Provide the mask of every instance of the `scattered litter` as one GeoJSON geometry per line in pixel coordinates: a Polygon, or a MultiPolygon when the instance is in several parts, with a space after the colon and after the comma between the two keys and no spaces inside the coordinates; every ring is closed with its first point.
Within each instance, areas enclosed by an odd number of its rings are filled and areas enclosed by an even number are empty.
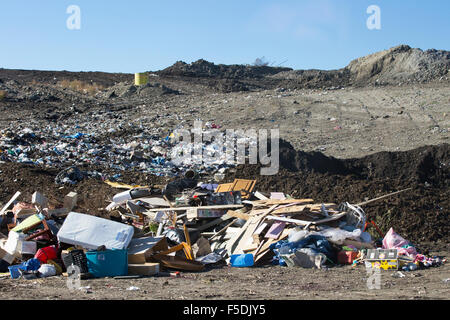
{"type": "Polygon", "coordinates": [[[137,291],[141,289],[139,287],[131,286],[129,287],[125,290],[130,291],[137,291]]]}
{"type": "Polygon", "coordinates": [[[406,277],[402,272],[398,271],[394,273],[393,272],[392,277],[397,278],[402,278],[406,277]]]}

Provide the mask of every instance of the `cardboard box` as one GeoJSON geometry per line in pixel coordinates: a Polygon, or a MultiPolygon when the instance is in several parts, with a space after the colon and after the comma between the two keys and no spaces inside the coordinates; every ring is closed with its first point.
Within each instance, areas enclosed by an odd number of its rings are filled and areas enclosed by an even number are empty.
{"type": "Polygon", "coordinates": [[[160,267],[159,263],[146,263],[144,264],[128,264],[128,275],[137,275],[150,276],[155,275],[159,273],[160,267]]]}
{"type": "Polygon", "coordinates": [[[15,258],[14,256],[10,254],[6,251],[4,249],[0,248],[0,259],[5,261],[11,265],[14,262],[15,258]]]}
{"type": "Polygon", "coordinates": [[[378,268],[386,270],[392,269],[397,271],[399,268],[398,252],[397,249],[367,249],[367,255],[365,261],[366,268],[378,268]]]}
{"type": "Polygon", "coordinates": [[[128,247],[128,260],[129,264],[145,264],[149,257],[154,254],[154,252],[166,250],[167,246],[167,241],[166,243],[165,237],[145,237],[143,238],[138,238],[132,239],[128,247]]]}

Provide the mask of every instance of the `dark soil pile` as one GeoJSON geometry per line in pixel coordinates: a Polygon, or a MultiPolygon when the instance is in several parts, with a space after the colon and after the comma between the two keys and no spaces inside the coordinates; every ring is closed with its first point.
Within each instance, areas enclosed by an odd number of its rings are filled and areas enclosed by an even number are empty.
{"type": "MultiPolygon", "coordinates": [[[[1,188],[0,197],[0,203],[4,204],[13,196],[16,191],[20,191],[22,194],[18,200],[27,202],[31,200],[32,194],[37,191],[45,195],[49,200],[50,206],[56,207],[61,206],[65,195],[71,191],[78,192],[78,203],[75,211],[92,214],[98,216],[108,217],[107,212],[103,210],[115,194],[124,190],[114,188],[105,183],[102,179],[112,175],[112,171],[96,168],[79,166],[78,168],[84,172],[96,170],[101,173],[104,177],[94,178],[86,178],[74,185],[67,184],[61,185],[55,183],[55,178],[61,170],[56,168],[46,168],[39,166],[8,162],[0,165],[0,184],[1,188]]],[[[145,175],[137,171],[127,171],[122,173],[120,178],[122,182],[133,185],[151,186],[152,185],[165,184],[167,179],[153,175],[145,175]]]]}
{"type": "MultiPolygon", "coordinates": [[[[257,179],[257,190],[264,192],[283,192],[297,198],[312,198],[317,202],[348,202],[355,204],[409,187],[413,189],[363,206],[369,220],[374,220],[384,233],[391,227],[403,237],[416,244],[433,242],[449,243],[450,171],[450,148],[448,144],[424,147],[405,152],[390,153],[386,152],[378,153],[358,159],[337,159],[315,152],[295,151],[289,143],[281,141],[280,148],[280,169],[278,174],[270,176],[260,176],[260,165],[242,165],[228,172],[225,181],[231,181],[235,178],[257,179]]],[[[0,184],[2,188],[0,195],[0,203],[6,203],[17,190],[23,193],[22,199],[28,201],[36,190],[48,196],[51,205],[58,206],[68,192],[75,191],[80,195],[77,211],[102,216],[108,216],[103,210],[108,204],[108,200],[121,190],[110,187],[100,179],[87,178],[73,186],[60,186],[54,182],[59,170],[17,163],[0,164],[0,184]]],[[[134,185],[162,185],[168,182],[167,178],[143,174],[137,171],[122,172],[121,181],[134,185]]],[[[105,176],[112,175],[112,171],[98,169],[105,176]]],[[[96,170],[96,168],[80,167],[82,171],[96,170]]]]}
{"type": "Polygon", "coordinates": [[[363,207],[370,220],[374,220],[383,232],[387,232],[390,227],[412,242],[449,241],[450,173],[450,147],[447,143],[439,146],[428,146],[405,152],[381,152],[358,159],[348,159],[344,160],[326,156],[318,152],[304,152],[294,150],[290,144],[282,141],[280,145],[280,169],[278,174],[270,176],[260,176],[260,165],[242,165],[227,174],[226,180],[231,181],[235,178],[257,179],[257,190],[264,192],[283,192],[297,198],[312,198],[318,202],[331,202],[340,203],[345,201],[355,204],[406,188],[413,189],[372,203],[363,207]]]}
{"type": "Polygon", "coordinates": [[[293,70],[290,68],[263,66],[237,65],[225,65],[221,64],[217,65],[202,59],[201,59],[190,64],[180,61],[177,62],[173,65],[167,68],[157,72],[157,74],[165,76],[203,77],[233,79],[249,79],[262,78],[266,76],[280,73],[278,72],[293,70]]]}

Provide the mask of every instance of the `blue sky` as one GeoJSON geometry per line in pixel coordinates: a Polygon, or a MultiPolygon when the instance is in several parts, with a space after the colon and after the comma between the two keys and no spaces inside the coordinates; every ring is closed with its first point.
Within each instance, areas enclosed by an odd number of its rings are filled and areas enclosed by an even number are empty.
{"type": "Polygon", "coordinates": [[[352,59],[401,44],[406,44],[426,50],[431,48],[450,50],[450,0],[425,1],[421,0],[271,0],[216,0],[166,1],[140,0],[119,1],[93,0],[29,0],[1,1],[0,8],[0,68],[51,70],[122,72],[129,73],[160,70],[180,60],[189,63],[202,58],[217,64],[251,64],[259,57],[265,57],[267,61],[296,69],[336,69],[346,66],[352,59]],[[70,5],[78,5],[81,10],[81,30],[69,30],[65,24],[70,15],[66,11],[70,5]],[[381,10],[381,30],[369,30],[365,24],[370,15],[366,11],[370,5],[378,5],[381,10]]]}

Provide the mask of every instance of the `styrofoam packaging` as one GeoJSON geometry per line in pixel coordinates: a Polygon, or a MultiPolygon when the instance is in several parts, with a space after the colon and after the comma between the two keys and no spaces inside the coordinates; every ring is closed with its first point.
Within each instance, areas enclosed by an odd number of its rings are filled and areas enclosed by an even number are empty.
{"type": "Polygon", "coordinates": [[[117,194],[113,196],[113,199],[114,203],[121,203],[132,199],[131,195],[130,190],[128,190],[117,194]]]}
{"type": "Polygon", "coordinates": [[[37,243],[33,241],[22,241],[19,243],[18,250],[20,254],[30,254],[34,255],[36,253],[37,249],[37,243]]]}
{"type": "Polygon", "coordinates": [[[19,249],[21,246],[21,242],[25,239],[25,235],[14,231],[10,231],[8,235],[8,239],[4,246],[4,250],[8,252],[9,254],[14,255],[18,253],[19,253],[19,249]]]}
{"type": "Polygon", "coordinates": [[[134,228],[128,225],[110,220],[75,212],[70,212],[64,222],[57,235],[58,240],[64,243],[82,246],[84,248],[92,250],[95,250],[103,245],[108,249],[123,249],[127,248],[134,234],[134,228]]]}

